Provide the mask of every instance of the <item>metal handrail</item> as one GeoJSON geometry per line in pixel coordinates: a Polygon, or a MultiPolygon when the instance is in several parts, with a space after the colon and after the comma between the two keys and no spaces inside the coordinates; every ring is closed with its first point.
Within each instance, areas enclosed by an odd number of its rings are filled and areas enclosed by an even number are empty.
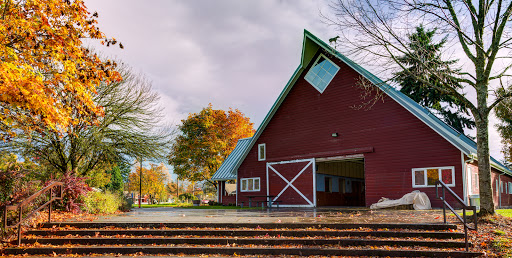
{"type": "Polygon", "coordinates": [[[49,207],[48,222],[51,222],[52,205],[51,205],[53,201],[62,199],[63,193],[63,182],[54,182],[53,183],[40,190],[18,204],[14,205],[7,205],[3,207],[3,219],[2,221],[4,230],[17,227],[18,245],[22,244],[21,243],[21,227],[23,222],[42,209],[47,206],[49,207]],[[35,199],[40,196],[44,194],[50,190],[49,200],[38,208],[34,210],[23,219],[23,208],[31,203],[35,199]],[[10,210],[18,210],[18,222],[12,225],[8,225],[7,216],[7,212],[10,210]],[[59,188],[58,192],[54,192],[55,187],[59,188]],[[58,195],[55,194],[58,193],[58,195]]]}
{"type": "Polygon", "coordinates": [[[464,225],[465,241],[466,247],[466,251],[469,251],[468,233],[468,229],[477,231],[478,227],[477,226],[477,217],[476,206],[469,206],[454,192],[444,183],[438,180],[436,183],[436,198],[443,200],[443,211],[444,223],[447,224],[446,213],[446,207],[448,207],[460,222],[464,225]],[[445,193],[446,189],[462,206],[463,212],[463,217],[460,216],[454,209],[446,200],[445,193]],[[473,219],[474,227],[471,227],[468,222],[466,216],[466,209],[473,210],[473,219]],[[442,188],[442,197],[439,196],[439,184],[442,188]]]}

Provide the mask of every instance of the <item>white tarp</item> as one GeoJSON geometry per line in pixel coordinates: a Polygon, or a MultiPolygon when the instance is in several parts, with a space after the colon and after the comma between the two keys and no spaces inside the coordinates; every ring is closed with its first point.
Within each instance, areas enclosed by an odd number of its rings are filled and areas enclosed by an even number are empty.
{"type": "Polygon", "coordinates": [[[232,195],[236,194],[236,184],[225,184],[225,190],[227,194],[228,195],[232,195]]]}
{"type": "Polygon", "coordinates": [[[412,192],[407,194],[405,194],[401,199],[393,200],[383,197],[376,203],[372,204],[369,209],[376,209],[387,208],[402,205],[408,205],[413,204],[414,210],[426,210],[431,209],[431,205],[430,201],[428,197],[425,193],[416,190],[412,192]]]}

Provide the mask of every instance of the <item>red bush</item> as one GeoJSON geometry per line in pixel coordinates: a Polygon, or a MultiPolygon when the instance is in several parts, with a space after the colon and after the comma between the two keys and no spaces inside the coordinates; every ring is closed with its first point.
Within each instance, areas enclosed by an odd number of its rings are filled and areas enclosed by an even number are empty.
{"type": "MultiPolygon", "coordinates": [[[[66,211],[70,211],[74,213],[77,213],[81,211],[81,208],[84,204],[84,199],[88,192],[92,190],[85,182],[86,178],[84,177],[78,177],[71,171],[67,171],[64,175],[60,181],[64,184],[63,193],[63,199],[56,206],[57,209],[61,209],[66,211]]],[[[53,181],[50,181],[45,184],[48,185],[53,181]]]]}

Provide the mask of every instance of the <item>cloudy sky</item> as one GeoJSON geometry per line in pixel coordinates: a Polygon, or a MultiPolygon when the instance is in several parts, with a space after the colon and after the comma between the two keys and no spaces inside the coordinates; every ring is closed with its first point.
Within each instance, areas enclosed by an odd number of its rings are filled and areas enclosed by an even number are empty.
{"type": "MultiPolygon", "coordinates": [[[[177,124],[191,112],[197,112],[210,103],[217,109],[238,108],[248,116],[258,126],[299,64],[301,53],[303,30],[306,29],[326,41],[337,33],[321,21],[320,12],[329,13],[328,0],[264,0],[252,1],[230,0],[181,0],[158,0],[146,1],[124,0],[84,0],[90,11],[99,13],[99,27],[110,37],[114,37],[124,44],[124,50],[114,47],[106,48],[101,46],[95,47],[106,55],[123,61],[152,81],[154,89],[160,93],[167,123],[177,124]]],[[[492,155],[501,158],[499,140],[496,131],[492,128],[490,133],[492,155]]]]}

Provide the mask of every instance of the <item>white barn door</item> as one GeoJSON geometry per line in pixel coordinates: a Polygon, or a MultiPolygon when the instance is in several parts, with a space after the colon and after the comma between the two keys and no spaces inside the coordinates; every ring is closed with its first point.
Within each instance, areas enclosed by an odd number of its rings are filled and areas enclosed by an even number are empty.
{"type": "Polygon", "coordinates": [[[275,201],[280,201],[279,205],[283,207],[316,207],[315,159],[303,159],[299,160],[277,162],[267,163],[267,195],[271,195],[275,201]]]}

